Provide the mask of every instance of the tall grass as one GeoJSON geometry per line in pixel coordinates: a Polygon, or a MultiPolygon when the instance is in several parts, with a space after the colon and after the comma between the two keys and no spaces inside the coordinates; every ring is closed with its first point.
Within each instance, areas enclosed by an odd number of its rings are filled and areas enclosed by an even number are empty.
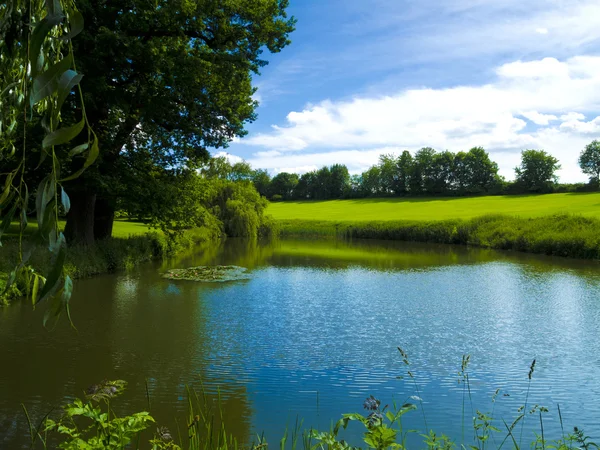
{"type": "Polygon", "coordinates": [[[352,239],[377,239],[467,245],[505,250],[511,250],[557,256],[587,259],[600,259],[600,219],[563,214],[545,217],[527,218],[499,215],[490,215],[466,220],[456,219],[440,221],[402,221],[344,222],[283,220],[279,222],[280,235],[288,237],[297,236],[307,237],[326,236],[334,236],[352,239]]]}

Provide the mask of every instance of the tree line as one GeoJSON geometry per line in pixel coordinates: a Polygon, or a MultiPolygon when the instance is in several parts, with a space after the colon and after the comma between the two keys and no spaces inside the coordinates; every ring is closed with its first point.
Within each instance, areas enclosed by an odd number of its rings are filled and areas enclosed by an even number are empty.
{"type": "Polygon", "coordinates": [[[344,164],[336,164],[299,175],[295,173],[281,172],[273,177],[264,169],[253,170],[245,161],[231,166],[233,172],[230,177],[251,179],[259,194],[274,201],[283,200],[316,200],[394,196],[453,196],[541,193],[596,190],[600,176],[600,141],[593,141],[580,153],[579,164],[584,173],[590,175],[590,183],[559,184],[556,173],[561,167],[557,159],[543,150],[528,149],[521,152],[521,162],[515,169],[515,181],[508,181],[498,173],[498,164],[490,159],[489,154],[481,147],[475,147],[466,152],[437,151],[430,147],[422,148],[413,154],[405,150],[400,155],[386,154],[380,156],[378,163],[360,174],[351,175],[344,164]]]}

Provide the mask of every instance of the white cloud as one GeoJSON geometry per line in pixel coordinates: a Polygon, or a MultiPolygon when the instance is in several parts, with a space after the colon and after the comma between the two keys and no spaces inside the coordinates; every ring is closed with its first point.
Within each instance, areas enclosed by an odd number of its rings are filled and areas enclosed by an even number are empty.
{"type": "Polygon", "coordinates": [[[536,28],[536,33],[543,34],[548,34],[548,29],[546,28],[536,28]]]}
{"type": "Polygon", "coordinates": [[[600,135],[600,116],[592,120],[587,122],[582,120],[573,119],[573,120],[564,121],[560,126],[561,130],[565,130],[569,132],[578,133],[584,135],[600,135]]]}
{"type": "MultiPolygon", "coordinates": [[[[524,148],[544,148],[560,159],[566,169],[565,180],[586,179],[573,170],[579,152],[586,142],[581,140],[600,133],[600,117],[586,122],[586,114],[592,118],[600,111],[600,57],[578,56],[562,61],[552,58],[530,61],[515,61],[496,68],[497,78],[491,83],[478,86],[459,86],[443,89],[410,89],[392,95],[373,97],[357,97],[344,101],[325,101],[288,114],[286,126],[273,126],[272,131],[243,139],[241,143],[261,148],[252,161],[253,165],[273,169],[284,167],[300,167],[344,162],[354,171],[362,170],[375,162],[382,149],[417,149],[424,146],[457,151],[480,145],[497,155],[518,154],[524,148]],[[538,126],[531,130],[520,116],[538,126]]],[[[512,178],[512,165],[502,164],[504,174],[512,178]]]]}
{"type": "Polygon", "coordinates": [[[521,115],[537,125],[542,125],[547,126],[552,121],[558,120],[557,116],[549,114],[542,114],[538,112],[534,111],[522,112],[521,115]]]}

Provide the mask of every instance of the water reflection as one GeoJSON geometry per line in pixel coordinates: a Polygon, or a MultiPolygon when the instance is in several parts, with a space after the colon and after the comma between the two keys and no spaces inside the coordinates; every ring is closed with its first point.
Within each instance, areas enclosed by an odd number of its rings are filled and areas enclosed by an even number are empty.
{"type": "MultiPolygon", "coordinates": [[[[221,392],[224,415],[238,439],[246,443],[255,432],[265,431],[273,442],[281,437],[282,430],[301,416],[305,426],[325,428],[342,413],[359,410],[367,394],[402,402],[414,394],[414,384],[396,377],[406,372],[395,347],[407,349],[423,399],[430,427],[459,438],[464,388],[456,382],[462,354],[471,353],[472,398],[479,409],[495,409],[497,416],[512,419],[525,397],[528,367],[534,357],[539,359],[529,400],[555,409],[558,402],[568,423],[582,425],[590,435],[600,435],[595,419],[600,415],[600,289],[597,263],[459,247],[374,241],[353,242],[284,240],[266,244],[230,239],[223,244],[156,265],[148,265],[125,274],[78,281],[72,301],[77,334],[64,323],[50,333],[41,328],[41,315],[26,304],[0,310],[0,360],[5,368],[0,378],[0,448],[16,448],[27,443],[27,426],[19,406],[23,402],[36,418],[98,380],[122,378],[131,384],[121,403],[121,411],[147,409],[146,385],[149,389],[153,414],[160,423],[174,428],[174,418],[185,419],[186,384],[201,385],[212,403],[221,392]],[[169,268],[206,264],[235,264],[251,268],[252,280],[225,284],[207,284],[166,280],[159,275],[169,268]],[[500,396],[494,406],[490,400],[497,387],[511,396],[500,396]]],[[[407,416],[407,427],[423,428],[422,415],[407,416]]],[[[557,414],[549,415],[547,432],[550,436],[558,430],[557,414]]]]}

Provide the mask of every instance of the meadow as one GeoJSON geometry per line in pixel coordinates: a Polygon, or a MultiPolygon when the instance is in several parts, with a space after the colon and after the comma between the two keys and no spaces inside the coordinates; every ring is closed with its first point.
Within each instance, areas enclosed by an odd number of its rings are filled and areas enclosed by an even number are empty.
{"type": "Polygon", "coordinates": [[[431,221],[453,219],[469,219],[486,215],[497,214],[527,218],[541,217],[559,214],[581,215],[600,218],[600,193],[561,193],[557,194],[469,197],[453,198],[449,197],[433,198],[375,198],[343,200],[286,202],[271,203],[267,211],[276,221],[289,220],[311,220],[344,222],[349,221],[431,221]]]}

